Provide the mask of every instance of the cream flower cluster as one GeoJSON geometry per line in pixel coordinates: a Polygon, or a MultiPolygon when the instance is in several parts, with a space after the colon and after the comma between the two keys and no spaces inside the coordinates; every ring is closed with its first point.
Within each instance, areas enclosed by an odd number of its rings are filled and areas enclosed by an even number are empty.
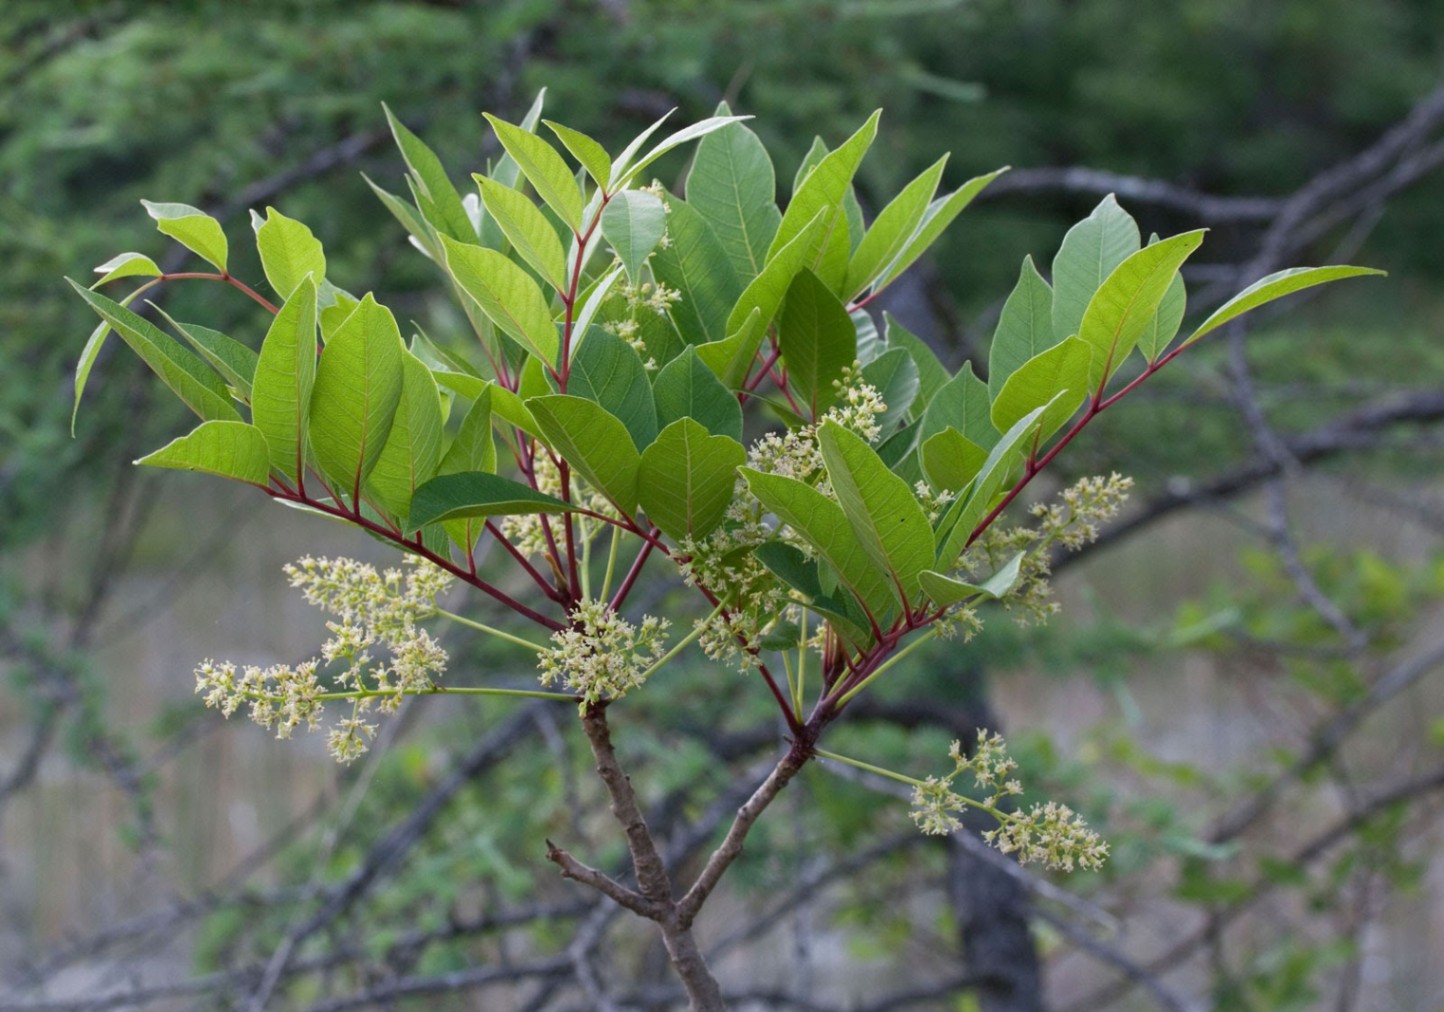
{"type": "Polygon", "coordinates": [[[761,637],[781,613],[790,597],[787,589],[750,551],[773,536],[757,516],[745,516],[746,511],[757,512],[757,503],[739,492],[733,503],[732,520],[710,532],[704,540],[683,539],[675,556],[682,578],[690,586],[702,586],[729,605],[728,610],[698,621],[702,628],[698,643],[709,660],[735,664],[743,674],[757,666],[761,637]]]}
{"type": "MultiPolygon", "coordinates": [[[[739,477],[724,523],[700,541],[686,540],[678,547],[678,565],[687,584],[704,586],[718,599],[729,603],[728,611],[706,618],[698,644],[711,660],[735,663],[744,674],[758,664],[757,652],[763,635],[784,618],[791,593],[749,550],[777,536],[763,520],[764,508],[749,492],[746,482],[739,477]]],[[[747,466],[758,471],[792,478],[809,484],[830,495],[814,424],[790,430],[763,434],[748,450],[747,466]]],[[[855,379],[860,369],[855,364],[839,385],[841,401],[823,416],[872,441],[881,432],[877,420],[887,409],[876,389],[855,379]]],[[[782,539],[812,557],[813,548],[793,531],[783,530],[782,539]]]]}
{"type": "Polygon", "coordinates": [[[363,753],[376,728],[360,716],[375,706],[383,713],[396,710],[404,694],[428,690],[447,665],[447,653],[418,622],[437,614],[436,598],[448,590],[454,578],[425,560],[408,555],[409,568],[383,570],[349,559],[304,558],[285,567],[291,586],[301,589],[306,601],[335,617],[326,623],[331,635],[321,646],[321,656],[295,665],[244,666],[207,659],[196,668],[196,691],[228,718],[245,703],[253,720],[286,739],[302,724],[313,730],[319,726],[325,699],[350,698],[353,704],[351,716],[339,721],[328,737],[328,749],[339,761],[350,762],[363,753]],[[344,665],[324,687],[318,674],[323,666],[344,665]],[[373,653],[383,648],[387,657],[379,660],[373,653]]]}
{"type": "Polygon", "coordinates": [[[573,611],[571,626],[552,634],[553,647],[540,653],[541,683],[547,687],[557,683],[580,696],[582,710],[603,700],[617,699],[643,684],[651,668],[665,653],[665,634],[669,621],[645,615],[640,625],[635,625],[609,607],[607,601],[583,600],[573,611]]]}
{"type": "Polygon", "coordinates": [[[1053,870],[1072,871],[1075,867],[1093,870],[1101,868],[1108,854],[1108,845],[1068,806],[1052,802],[1036,804],[1025,813],[1005,811],[1000,805],[1003,800],[1024,793],[1021,783],[1011,775],[1018,769],[1000,734],[979,730],[972,756],[964,755],[959,741],[953,741],[949,754],[955,769],[944,777],[930,777],[914,786],[912,819],[925,834],[946,835],[962,828],[956,814],[970,807],[986,811],[998,821],[999,828],[982,833],[984,840],[1003,853],[1016,853],[1021,864],[1038,862],[1053,870]],[[954,779],[971,772],[974,786],[984,792],[980,799],[969,798],[952,790],[954,779]]]}
{"type": "Polygon", "coordinates": [[[649,310],[660,316],[668,313],[672,307],[682,299],[680,291],[668,287],[659,281],[642,281],[635,284],[624,283],[618,284],[616,291],[626,301],[628,309],[633,311],[649,310]]]}
{"type": "MultiPolygon", "coordinates": [[[[767,432],[749,448],[747,466],[758,471],[792,478],[815,485],[825,493],[831,492],[825,483],[817,480],[823,473],[823,461],[817,441],[817,425],[807,425],[782,432],[767,432]]],[[[824,413],[823,420],[838,424],[870,442],[875,442],[881,434],[879,419],[888,409],[878,389],[860,380],[860,366],[855,362],[834,385],[840,399],[824,413]]]]}
{"type": "Polygon", "coordinates": [[[988,574],[1020,552],[1025,552],[1017,584],[1003,602],[1021,624],[1043,623],[1060,608],[1051,596],[1049,550],[1056,543],[1072,551],[1096,540],[1103,524],[1113,519],[1126,501],[1133,480],[1115,473],[1105,477],[1085,477],[1063,491],[1053,503],[1037,503],[1030,511],[1037,522],[1035,527],[997,523],[990,526],[964,555],[959,569],[971,579],[988,574]]]}
{"type": "Polygon", "coordinates": [[[1026,814],[1010,816],[997,829],[983,832],[983,839],[1004,854],[1017,853],[1020,864],[1039,862],[1049,869],[1071,872],[1075,867],[1090,870],[1101,870],[1109,852],[1109,846],[1074,812],[1066,805],[1049,802],[1034,805],[1026,814]]]}

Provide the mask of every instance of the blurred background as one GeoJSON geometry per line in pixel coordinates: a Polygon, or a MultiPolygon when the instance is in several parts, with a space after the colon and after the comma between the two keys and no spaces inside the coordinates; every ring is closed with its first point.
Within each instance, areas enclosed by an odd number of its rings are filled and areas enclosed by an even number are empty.
{"type": "MultiPolygon", "coordinates": [[[[1083,811],[1114,845],[1106,872],[1055,881],[997,858],[966,833],[942,842],[912,832],[904,801],[829,766],[810,768],[762,823],[698,930],[738,1008],[815,1010],[1436,1009],[1444,1006],[1444,863],[1438,859],[1444,782],[1444,431],[1444,91],[1444,6],[1424,0],[1195,0],[1183,6],[1116,0],[501,0],[489,3],[6,3],[0,35],[0,770],[0,1009],[244,1008],[673,1009],[682,1004],[649,932],[558,879],[542,853],[549,835],[609,866],[623,859],[569,713],[543,705],[418,701],[357,766],[340,771],[313,738],[279,743],[240,718],[226,723],[192,696],[194,664],[208,656],[260,664],[314,654],[322,620],[286,588],[279,566],[307,552],[392,561],[363,537],[190,475],[141,473],[128,462],[186,430],[180,409],[111,341],[71,435],[73,365],[95,320],[62,283],[125,249],[173,257],[139,199],[201,205],[228,226],[237,276],[259,279],[246,211],[272,204],[317,232],[338,284],[377,296],[433,337],[461,339],[464,323],[361,176],[398,191],[404,167],[385,128],[382,101],[437,149],[459,185],[496,150],[480,111],[517,121],[544,87],[547,114],[618,147],[667,110],[690,122],[729,101],[778,158],[780,198],[816,134],[834,145],[883,106],[882,136],[857,181],[867,214],[945,151],[950,184],[1012,164],[888,305],[952,366],[979,363],[1024,254],[1046,266],[1067,226],[1112,191],[1150,233],[1210,226],[1205,259],[1187,271],[1193,315],[1265,272],[1297,264],[1353,262],[1389,269],[1389,279],[1354,282],[1201,346],[1086,433],[1061,461],[1068,477],[1124,469],[1138,481],[1130,510],[1096,547],[1058,564],[1063,614],[1044,629],[1019,629],[1000,614],[971,648],[924,654],[837,728],[832,747],[919,775],[942,771],[948,742],[988,726],[1008,733],[1028,784],[1083,811]]],[[[625,706],[624,755],[676,860],[695,860],[779,737],[758,687],[694,662],[625,706]]],[[[235,292],[180,282],[164,289],[164,308],[258,345],[266,322],[235,292]]],[[[532,660],[447,634],[453,671],[530,679],[532,660]]],[[[686,165],[657,163],[669,184],[686,165]]]]}

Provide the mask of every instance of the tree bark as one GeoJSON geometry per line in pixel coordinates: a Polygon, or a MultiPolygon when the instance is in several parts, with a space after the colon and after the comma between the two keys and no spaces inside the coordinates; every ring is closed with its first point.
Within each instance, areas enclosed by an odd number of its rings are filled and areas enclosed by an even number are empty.
{"type": "MultiPolygon", "coordinates": [[[[958,842],[949,843],[948,890],[961,938],[967,975],[977,980],[976,994],[981,1012],[1045,1012],[1042,993],[1042,974],[1029,923],[1029,900],[1022,886],[1009,875],[963,848],[958,842]]],[[[989,829],[995,824],[990,820],[980,827],[989,829]]],[[[970,824],[965,831],[977,831],[970,824]]]]}

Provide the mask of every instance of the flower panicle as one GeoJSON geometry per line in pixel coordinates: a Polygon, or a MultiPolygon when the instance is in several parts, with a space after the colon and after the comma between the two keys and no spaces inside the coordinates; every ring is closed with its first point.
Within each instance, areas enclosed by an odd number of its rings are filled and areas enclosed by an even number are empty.
{"type": "Polygon", "coordinates": [[[334,616],[326,625],[330,635],[321,646],[319,656],[297,664],[244,665],[206,659],[196,669],[196,693],[204,693],[204,703],[229,717],[245,704],[253,721],[287,739],[302,724],[310,731],[320,727],[326,696],[351,695],[354,713],[334,726],[328,736],[328,751],[340,761],[349,763],[365,752],[377,729],[359,716],[374,707],[381,713],[395,712],[405,694],[429,690],[446,667],[449,656],[420,622],[437,614],[437,598],[451,588],[452,576],[426,560],[408,556],[409,567],[381,569],[347,558],[326,559],[307,556],[284,568],[292,587],[301,589],[307,602],[334,616]],[[328,669],[329,686],[322,683],[321,670],[328,669]]]}
{"type": "Polygon", "coordinates": [[[949,754],[955,768],[944,777],[930,776],[914,786],[911,817],[922,832],[932,835],[948,835],[962,828],[958,814],[970,807],[986,811],[998,821],[998,827],[982,834],[984,840],[1004,854],[1016,854],[1020,863],[1041,863],[1049,869],[1070,872],[1076,869],[1099,870],[1106,860],[1110,848],[1071,807],[1052,801],[1032,805],[1027,811],[1009,811],[1004,800],[1023,794],[1022,783],[1011,775],[1018,769],[1001,735],[980,729],[971,755],[964,752],[959,741],[953,741],[949,754]],[[985,792],[979,800],[954,792],[953,781],[964,774],[971,774],[974,786],[985,792]]]}
{"type": "Polygon", "coordinates": [[[1116,517],[1134,484],[1131,478],[1115,474],[1082,478],[1059,494],[1054,502],[1040,502],[1030,509],[1035,525],[993,523],[964,554],[958,569],[969,580],[992,572],[1012,556],[1023,553],[1018,580],[1002,602],[1020,625],[1041,625],[1060,610],[1052,595],[1050,549],[1056,544],[1073,552],[1096,540],[1104,524],[1116,517]]]}
{"type": "Polygon", "coordinates": [[[545,687],[558,683],[579,696],[582,711],[600,701],[620,698],[644,683],[652,667],[666,652],[666,631],[670,623],[665,619],[645,615],[639,625],[633,623],[612,609],[606,601],[587,599],[579,603],[572,613],[571,625],[552,634],[553,646],[539,654],[540,680],[545,687]]]}

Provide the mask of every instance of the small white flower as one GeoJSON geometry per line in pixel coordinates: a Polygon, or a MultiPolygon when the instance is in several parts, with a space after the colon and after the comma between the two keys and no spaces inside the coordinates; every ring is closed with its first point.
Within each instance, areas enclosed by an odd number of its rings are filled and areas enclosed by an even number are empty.
{"type": "Polygon", "coordinates": [[[583,709],[600,701],[620,698],[643,683],[650,667],[666,653],[665,632],[669,624],[665,619],[645,615],[640,626],[635,625],[610,608],[606,601],[583,600],[573,611],[571,626],[552,634],[553,647],[540,653],[541,683],[548,686],[558,683],[580,696],[583,709]]]}
{"type": "Polygon", "coordinates": [[[914,787],[911,816],[922,832],[935,835],[947,835],[962,828],[956,814],[968,807],[977,807],[998,819],[999,827],[982,833],[983,839],[1003,853],[1016,853],[1020,863],[1040,862],[1050,869],[1068,872],[1078,867],[1090,870],[1100,869],[1108,856],[1108,846],[1070,807],[1054,802],[1033,805],[1026,813],[1010,812],[999,806],[1002,799],[1022,794],[1022,783],[1006,776],[1017,768],[1001,735],[980,730],[971,756],[964,755],[960,741],[953,741],[949,754],[955,765],[952,772],[943,777],[929,777],[914,787]],[[979,800],[968,799],[952,790],[953,781],[964,772],[971,772],[976,786],[991,791],[979,800]]]}
{"type": "MultiPolygon", "coordinates": [[[[409,568],[390,568],[379,573],[374,567],[349,559],[318,559],[308,556],[284,568],[293,587],[301,588],[307,601],[336,617],[325,624],[331,635],[321,646],[320,657],[294,665],[246,666],[239,671],[231,662],[203,661],[196,669],[196,692],[205,693],[204,702],[229,717],[245,702],[252,720],[286,739],[301,725],[312,731],[319,726],[323,709],[322,695],[329,691],[382,693],[381,711],[394,711],[405,693],[427,689],[446,667],[447,654],[418,622],[437,613],[436,598],[452,586],[452,576],[429,562],[408,555],[409,568]],[[329,676],[334,688],[323,687],[318,673],[323,664],[345,666],[329,676]],[[390,659],[388,663],[373,663],[372,648],[384,648],[390,659]]],[[[337,724],[328,738],[329,750],[340,760],[348,763],[364,752],[376,729],[355,716],[370,707],[371,698],[358,698],[352,717],[337,724]]]]}

